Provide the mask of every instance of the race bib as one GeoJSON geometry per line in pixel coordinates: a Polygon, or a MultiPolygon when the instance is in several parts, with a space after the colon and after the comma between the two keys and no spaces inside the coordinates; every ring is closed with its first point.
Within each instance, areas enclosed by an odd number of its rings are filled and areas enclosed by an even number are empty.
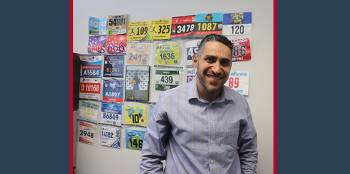
{"type": "Polygon", "coordinates": [[[104,58],[104,76],[107,77],[116,77],[123,78],[124,74],[124,55],[105,55],[104,58]]]}
{"type": "Polygon", "coordinates": [[[198,53],[198,48],[201,41],[202,40],[198,39],[196,40],[190,40],[185,43],[186,51],[186,58],[187,58],[186,62],[187,64],[185,65],[191,66],[192,64],[192,59],[194,55],[198,53]]]}
{"type": "Polygon", "coordinates": [[[109,35],[122,34],[126,34],[126,32],[128,21],[128,15],[119,15],[115,16],[108,16],[108,25],[107,23],[108,29],[108,33],[109,35]]]}
{"type": "Polygon", "coordinates": [[[174,88],[180,85],[181,81],[180,75],[180,71],[179,69],[171,68],[156,68],[155,73],[155,90],[160,91],[166,91],[166,90],[174,88]]]}
{"type": "Polygon", "coordinates": [[[129,65],[147,65],[149,64],[149,60],[150,54],[152,47],[152,43],[137,43],[129,42],[127,46],[127,48],[126,63],[129,65]]]}
{"type": "Polygon", "coordinates": [[[224,14],[223,19],[223,34],[226,35],[242,35],[251,34],[252,12],[240,12],[238,13],[230,13],[224,14]]]}
{"type": "Polygon", "coordinates": [[[124,81],[121,79],[114,79],[110,78],[108,79],[103,79],[103,90],[102,97],[103,101],[108,102],[123,102],[123,85],[124,81]]]}
{"type": "Polygon", "coordinates": [[[126,53],[126,49],[127,41],[126,35],[108,35],[107,38],[106,45],[106,49],[108,54],[118,54],[116,53],[124,54],[126,53]]]}
{"type": "Polygon", "coordinates": [[[121,132],[121,128],[117,127],[104,125],[100,125],[100,145],[103,146],[115,149],[120,149],[121,132]]]}
{"type": "Polygon", "coordinates": [[[195,15],[188,15],[190,16],[185,16],[173,17],[172,20],[172,25],[171,38],[182,38],[187,37],[192,35],[195,30],[195,15]]]}
{"type": "Polygon", "coordinates": [[[124,103],[123,116],[123,123],[128,125],[132,125],[146,127],[148,123],[148,105],[141,103],[134,103],[128,102],[130,103],[124,103]]]}
{"type": "Polygon", "coordinates": [[[161,42],[156,44],[155,49],[155,64],[158,65],[179,65],[181,62],[181,54],[180,44],[176,42],[170,41],[166,42],[161,42]]]}
{"type": "Polygon", "coordinates": [[[122,104],[118,103],[110,103],[102,102],[101,112],[100,123],[113,125],[117,125],[120,126],[121,124],[122,108],[122,104]]]}
{"type": "Polygon", "coordinates": [[[107,19],[105,18],[89,17],[89,34],[92,35],[106,35],[107,33],[107,19]]]}
{"type": "Polygon", "coordinates": [[[249,38],[245,37],[240,38],[232,37],[228,37],[231,41],[233,45],[232,56],[232,60],[233,62],[242,61],[247,61],[251,60],[251,49],[250,42],[249,38]]]}
{"type": "Polygon", "coordinates": [[[194,68],[187,68],[186,71],[186,82],[189,83],[190,82],[195,78],[196,74],[196,69],[194,68]]]}
{"type": "Polygon", "coordinates": [[[100,35],[102,36],[89,36],[88,49],[88,53],[93,54],[97,54],[106,53],[105,45],[106,43],[106,36],[104,35],[100,35]]]}
{"type": "Polygon", "coordinates": [[[171,31],[171,20],[169,19],[164,19],[160,20],[157,20],[151,21],[151,27],[150,34],[152,39],[155,40],[165,40],[170,39],[171,31]]]}
{"type": "Polygon", "coordinates": [[[197,14],[195,18],[196,25],[195,26],[195,30],[194,34],[198,36],[204,36],[210,34],[222,34],[222,30],[223,14],[221,13],[199,13],[201,14],[197,14]]]}
{"type": "Polygon", "coordinates": [[[80,89],[79,98],[88,99],[100,100],[101,98],[101,78],[80,78],[80,89]]]}
{"type": "Polygon", "coordinates": [[[151,25],[150,21],[144,21],[140,22],[129,22],[128,27],[128,36],[127,34],[128,41],[134,41],[147,40],[151,40],[151,36],[149,33],[149,32],[151,25]]]}
{"type": "Polygon", "coordinates": [[[95,124],[84,121],[78,121],[78,131],[79,129],[78,135],[79,133],[78,138],[79,142],[92,145],[95,145],[96,139],[97,125],[95,124]]]}
{"type": "Polygon", "coordinates": [[[144,138],[145,130],[138,129],[130,127],[131,128],[126,128],[126,136],[125,134],[126,142],[126,149],[137,150],[142,150],[142,147],[144,138]]]}
{"type": "Polygon", "coordinates": [[[97,123],[98,115],[99,117],[100,113],[101,103],[96,101],[83,100],[79,100],[79,119],[84,120],[90,121],[96,123],[97,123]]]}
{"type": "Polygon", "coordinates": [[[123,102],[124,94],[123,92],[124,82],[122,79],[115,79],[109,78],[111,79],[103,79],[103,87],[102,100],[106,102],[123,102]]]}
{"type": "Polygon", "coordinates": [[[242,95],[246,95],[247,97],[249,90],[248,92],[249,82],[249,72],[245,71],[231,71],[228,79],[225,84],[225,85],[229,87],[237,92],[242,95]]]}
{"type": "Polygon", "coordinates": [[[102,66],[103,56],[96,56],[84,55],[80,55],[81,64],[81,68],[80,75],[82,77],[99,78],[102,77],[102,66]]]}
{"type": "Polygon", "coordinates": [[[126,75],[125,79],[126,79],[125,91],[126,95],[125,96],[125,100],[130,101],[142,101],[147,102],[149,98],[149,88],[150,70],[150,66],[146,65],[128,65],[126,71],[126,75]]]}

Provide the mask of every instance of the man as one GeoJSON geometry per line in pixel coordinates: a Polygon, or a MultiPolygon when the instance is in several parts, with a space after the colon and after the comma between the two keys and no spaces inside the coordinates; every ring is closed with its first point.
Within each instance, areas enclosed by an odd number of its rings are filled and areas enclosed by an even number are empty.
{"type": "Polygon", "coordinates": [[[230,41],[225,37],[221,35],[208,35],[200,42],[198,53],[193,57],[192,64],[197,70],[195,79],[191,82],[169,90],[162,93],[157,103],[154,114],[150,117],[150,121],[148,126],[143,145],[140,169],[142,174],[158,174],[162,173],[173,174],[255,174],[257,161],[257,135],[253,123],[249,107],[244,97],[224,85],[231,69],[232,45],[230,41]],[[166,165],[163,170],[163,165],[162,160],[165,160],[166,165]]]}

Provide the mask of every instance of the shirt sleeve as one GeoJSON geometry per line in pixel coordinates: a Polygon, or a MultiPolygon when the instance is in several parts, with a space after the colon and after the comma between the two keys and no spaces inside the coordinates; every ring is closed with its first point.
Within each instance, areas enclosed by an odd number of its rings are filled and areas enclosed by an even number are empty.
{"type": "Polygon", "coordinates": [[[241,120],[240,127],[240,133],[238,145],[239,145],[239,154],[242,174],[256,174],[257,172],[257,162],[258,158],[257,145],[257,133],[255,128],[253,122],[250,110],[247,102],[245,102],[247,110],[247,116],[246,120],[241,120]]]}
{"type": "Polygon", "coordinates": [[[165,148],[168,141],[169,134],[170,130],[170,126],[167,118],[167,114],[164,108],[164,103],[161,95],[155,107],[154,115],[150,115],[150,118],[146,133],[145,132],[145,137],[141,154],[140,174],[163,174],[163,165],[162,160],[166,160],[166,150],[165,148]]]}

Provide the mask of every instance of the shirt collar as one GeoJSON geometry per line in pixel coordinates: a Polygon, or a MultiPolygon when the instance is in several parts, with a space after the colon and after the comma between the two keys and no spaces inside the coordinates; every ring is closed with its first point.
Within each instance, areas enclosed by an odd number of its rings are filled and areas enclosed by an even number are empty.
{"type": "MultiPolygon", "coordinates": [[[[194,77],[191,82],[188,83],[188,99],[189,101],[195,99],[199,100],[200,101],[208,103],[208,102],[200,98],[198,92],[196,84],[196,81],[197,77],[194,77]]],[[[220,97],[213,101],[212,103],[220,103],[228,100],[229,101],[233,101],[233,95],[230,95],[230,91],[231,89],[225,86],[224,85],[223,91],[220,97]]]]}

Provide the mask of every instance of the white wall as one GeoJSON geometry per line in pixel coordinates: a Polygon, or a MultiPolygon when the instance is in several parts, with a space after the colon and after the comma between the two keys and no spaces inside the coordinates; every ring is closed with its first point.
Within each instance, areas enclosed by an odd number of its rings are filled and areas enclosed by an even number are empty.
{"type": "MultiPolygon", "coordinates": [[[[246,70],[250,72],[250,81],[248,101],[251,107],[254,122],[258,132],[258,147],[259,153],[258,174],[273,174],[273,0],[203,0],[199,1],[191,0],[149,0],[145,1],[139,0],[73,0],[73,50],[77,53],[87,53],[88,33],[88,16],[95,16],[106,17],[109,15],[128,14],[130,21],[138,21],[165,18],[176,16],[195,14],[201,12],[225,12],[250,11],[253,13],[252,22],[252,60],[247,62],[234,63],[232,69],[235,70],[246,70]]],[[[122,149],[119,151],[104,149],[97,146],[92,146],[76,143],[76,170],[77,174],[112,174],[120,173],[135,174],[139,172],[138,165],[140,152],[136,151],[122,149]]]]}

